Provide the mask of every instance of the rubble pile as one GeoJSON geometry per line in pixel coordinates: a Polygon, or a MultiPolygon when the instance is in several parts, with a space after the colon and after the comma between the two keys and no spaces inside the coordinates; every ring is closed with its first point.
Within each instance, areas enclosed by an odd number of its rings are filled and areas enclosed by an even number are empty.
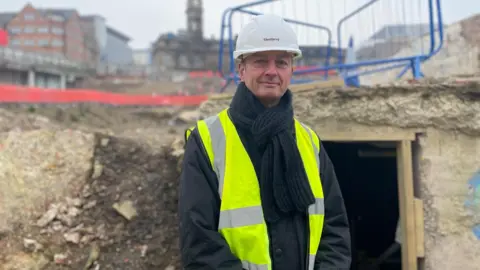
{"type": "Polygon", "coordinates": [[[83,131],[35,129],[28,131],[9,131],[7,137],[19,145],[25,145],[24,159],[13,150],[12,144],[7,142],[0,157],[22,167],[0,167],[2,172],[0,202],[17,202],[14,213],[11,207],[3,210],[0,205],[0,220],[7,221],[0,229],[0,270],[73,269],[179,269],[177,202],[177,191],[179,172],[179,159],[183,153],[183,142],[180,138],[174,141],[164,141],[163,145],[152,147],[141,138],[133,139],[98,133],[87,133],[83,131]],[[59,163],[41,168],[38,162],[26,163],[28,158],[49,160],[51,151],[41,149],[54,149],[59,163]],[[72,163],[73,149],[85,153],[92,152],[87,162],[72,163]],[[24,178],[31,171],[23,184],[11,185],[16,181],[23,181],[12,176],[13,172],[23,171],[24,178]],[[37,134],[49,132],[52,139],[48,141],[37,134]],[[13,191],[22,196],[22,200],[5,194],[13,191]],[[61,142],[70,137],[71,149],[61,142]],[[2,215],[11,212],[20,219],[2,215]],[[31,214],[23,215],[27,208],[32,207],[31,214]],[[78,174],[79,166],[86,175],[78,174]],[[76,178],[70,177],[76,169],[76,178]],[[33,157],[36,150],[39,157],[33,157]],[[36,179],[38,183],[30,181],[36,179]]]}

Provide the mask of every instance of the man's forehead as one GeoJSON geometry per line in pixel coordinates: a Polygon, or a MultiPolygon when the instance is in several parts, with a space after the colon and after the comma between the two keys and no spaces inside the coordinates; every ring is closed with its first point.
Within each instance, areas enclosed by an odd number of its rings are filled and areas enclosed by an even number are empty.
{"type": "Polygon", "coordinates": [[[292,57],[292,54],[284,51],[267,51],[263,52],[257,52],[251,55],[252,56],[260,58],[268,58],[272,57],[277,58],[281,58],[292,57]]]}

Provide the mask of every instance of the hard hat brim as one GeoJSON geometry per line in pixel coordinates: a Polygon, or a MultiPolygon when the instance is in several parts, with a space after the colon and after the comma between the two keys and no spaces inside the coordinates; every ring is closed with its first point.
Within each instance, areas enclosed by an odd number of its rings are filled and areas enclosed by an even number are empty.
{"type": "Polygon", "coordinates": [[[293,59],[297,59],[302,57],[302,53],[300,49],[294,49],[282,47],[271,47],[269,48],[259,48],[243,50],[237,50],[233,52],[233,56],[236,60],[240,59],[243,55],[249,55],[260,52],[273,51],[283,51],[294,54],[293,59]]]}

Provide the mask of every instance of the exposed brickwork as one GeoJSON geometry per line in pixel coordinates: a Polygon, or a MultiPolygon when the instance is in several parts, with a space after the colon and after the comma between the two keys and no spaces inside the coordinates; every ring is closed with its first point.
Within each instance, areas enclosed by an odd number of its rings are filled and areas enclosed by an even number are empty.
{"type": "Polygon", "coordinates": [[[76,12],[66,20],[61,21],[46,17],[38,10],[28,3],[7,25],[7,29],[12,33],[11,44],[26,51],[46,53],[55,53],[66,57],[71,60],[78,61],[89,61],[89,55],[85,47],[84,34],[82,30],[79,14],[76,12]]]}
{"type": "Polygon", "coordinates": [[[65,32],[66,56],[71,59],[81,61],[87,59],[85,54],[86,50],[85,45],[84,34],[81,27],[81,21],[77,13],[66,22],[65,27],[65,32]]]}
{"type": "Polygon", "coordinates": [[[47,27],[51,27],[54,25],[50,21],[45,18],[34,8],[30,5],[26,5],[8,24],[7,27],[12,33],[12,37],[11,42],[14,46],[26,51],[31,51],[49,53],[57,53],[62,54],[63,52],[61,47],[41,46],[27,46],[24,41],[31,40],[37,42],[40,40],[46,40],[50,41],[55,38],[52,34],[48,33],[39,33],[35,31],[34,33],[27,33],[23,32],[27,26],[33,26],[36,28],[47,27]],[[23,17],[27,14],[31,14],[35,16],[33,20],[29,21],[23,17]],[[19,33],[15,33],[15,29],[20,29],[23,31],[19,33]],[[21,42],[18,45],[14,43],[16,41],[21,42]]]}

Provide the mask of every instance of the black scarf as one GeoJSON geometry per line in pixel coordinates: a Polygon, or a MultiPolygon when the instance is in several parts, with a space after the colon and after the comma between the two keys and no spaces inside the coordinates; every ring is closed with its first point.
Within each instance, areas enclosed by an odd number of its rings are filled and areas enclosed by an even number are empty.
{"type": "Polygon", "coordinates": [[[281,99],[278,105],[270,108],[265,108],[244,83],[240,83],[230,105],[229,112],[233,122],[241,128],[249,130],[253,135],[256,144],[262,156],[259,182],[262,202],[265,218],[268,222],[277,222],[282,213],[291,213],[295,211],[306,213],[309,205],[315,202],[294,136],[294,117],[292,103],[292,93],[288,89],[281,99]]]}

